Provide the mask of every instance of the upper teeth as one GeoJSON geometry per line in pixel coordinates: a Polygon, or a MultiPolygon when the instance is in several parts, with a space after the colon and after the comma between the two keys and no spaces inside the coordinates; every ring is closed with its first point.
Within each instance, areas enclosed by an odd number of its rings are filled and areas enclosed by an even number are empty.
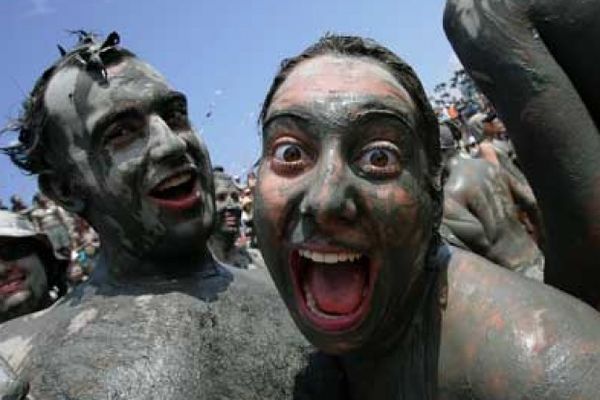
{"type": "Polygon", "coordinates": [[[361,253],[350,252],[328,253],[323,253],[306,250],[299,250],[299,254],[303,257],[307,258],[315,262],[332,264],[340,262],[347,262],[345,261],[353,262],[361,257],[361,253]]]}
{"type": "Polygon", "coordinates": [[[165,190],[182,184],[188,181],[191,177],[191,173],[187,172],[188,173],[184,173],[176,175],[162,182],[156,189],[157,190],[162,191],[160,190],[165,190]]]}

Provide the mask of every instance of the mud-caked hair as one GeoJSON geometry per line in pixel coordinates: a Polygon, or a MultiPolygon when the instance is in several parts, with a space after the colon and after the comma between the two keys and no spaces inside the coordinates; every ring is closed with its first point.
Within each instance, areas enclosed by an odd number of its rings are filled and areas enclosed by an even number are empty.
{"type": "Polygon", "coordinates": [[[51,79],[57,72],[66,67],[75,66],[85,71],[102,85],[107,83],[106,67],[119,62],[128,57],[136,57],[133,53],[118,46],[120,39],[116,32],[111,33],[103,42],[99,41],[96,35],[83,31],[71,32],[78,36],[78,42],[72,50],[66,51],[59,45],[60,58],[49,67],[43,73],[37,80],[31,92],[22,103],[22,108],[19,116],[8,124],[0,133],[0,135],[10,131],[19,133],[17,142],[1,148],[0,151],[8,155],[16,166],[29,174],[37,174],[54,170],[45,156],[47,147],[52,140],[51,135],[46,130],[47,116],[47,108],[44,101],[44,94],[51,79]]]}
{"type": "Polygon", "coordinates": [[[327,34],[317,42],[309,47],[297,56],[283,60],[263,103],[259,118],[259,124],[263,124],[270,105],[276,92],[296,66],[307,60],[324,55],[336,55],[371,59],[378,62],[384,66],[406,90],[415,104],[418,112],[417,119],[417,134],[424,147],[428,164],[428,185],[434,208],[433,213],[433,240],[439,240],[438,228],[441,222],[443,207],[443,191],[441,179],[441,160],[438,121],[420,81],[413,69],[403,60],[391,51],[374,40],[355,36],[350,36],[327,34]]]}

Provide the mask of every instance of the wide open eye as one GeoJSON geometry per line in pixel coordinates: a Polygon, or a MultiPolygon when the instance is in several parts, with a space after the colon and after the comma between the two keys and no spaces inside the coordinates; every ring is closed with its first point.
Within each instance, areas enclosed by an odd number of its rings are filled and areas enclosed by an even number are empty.
{"type": "Polygon", "coordinates": [[[301,171],[309,165],[311,160],[309,156],[300,143],[293,141],[284,141],[274,145],[272,152],[272,168],[277,172],[283,174],[293,174],[301,171]]]}
{"type": "Polygon", "coordinates": [[[368,145],[367,147],[362,150],[357,160],[357,165],[361,172],[367,175],[377,178],[387,178],[396,176],[401,172],[400,157],[400,152],[396,146],[390,142],[377,142],[368,145]]]}

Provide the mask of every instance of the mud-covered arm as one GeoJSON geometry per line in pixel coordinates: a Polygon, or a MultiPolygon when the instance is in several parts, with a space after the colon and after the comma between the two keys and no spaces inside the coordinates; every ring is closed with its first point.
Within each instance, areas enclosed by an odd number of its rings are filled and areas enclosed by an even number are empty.
{"type": "Polygon", "coordinates": [[[495,400],[518,399],[554,400],[595,400],[600,392],[600,314],[584,303],[558,290],[497,267],[477,256],[454,248],[448,272],[448,304],[443,316],[443,326],[439,368],[441,399],[468,399],[495,400]]]}
{"type": "Polygon", "coordinates": [[[596,307],[600,306],[600,269],[597,262],[600,257],[600,143],[600,138],[592,114],[597,103],[585,90],[585,80],[595,80],[598,72],[581,77],[590,60],[600,60],[600,48],[596,34],[600,13],[600,2],[577,0],[496,0],[448,0],[444,17],[444,28],[455,50],[466,69],[494,104],[507,127],[526,175],[534,190],[544,217],[547,245],[545,278],[547,282],[571,293],[596,307]],[[578,49],[582,49],[580,58],[576,59],[578,49]]]}

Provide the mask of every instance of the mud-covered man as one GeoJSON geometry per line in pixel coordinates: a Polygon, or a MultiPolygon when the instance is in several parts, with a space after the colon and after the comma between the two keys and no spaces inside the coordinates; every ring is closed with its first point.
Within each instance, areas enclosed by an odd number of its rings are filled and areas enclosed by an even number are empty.
{"type": "Polygon", "coordinates": [[[119,36],[114,32],[102,42],[83,34],[77,47],[63,56],[41,76],[33,89],[20,120],[20,145],[6,150],[18,166],[39,176],[40,189],[60,206],[87,219],[100,236],[101,254],[91,279],[45,313],[5,323],[0,329],[0,352],[22,378],[31,383],[31,393],[38,398],[200,399],[233,398],[257,399],[291,397],[296,373],[302,367],[308,345],[296,332],[267,276],[228,267],[215,261],[206,245],[215,217],[211,166],[207,150],[188,119],[186,96],[172,88],[158,72],[118,44],[119,36]]]}
{"type": "Polygon", "coordinates": [[[251,254],[245,245],[238,246],[236,242],[240,236],[242,210],[241,199],[242,191],[234,181],[232,177],[219,167],[215,167],[213,171],[213,176],[215,188],[216,223],[216,227],[209,240],[209,247],[216,259],[222,262],[238,268],[247,269],[254,269],[263,265],[260,254],[251,254]]]}

